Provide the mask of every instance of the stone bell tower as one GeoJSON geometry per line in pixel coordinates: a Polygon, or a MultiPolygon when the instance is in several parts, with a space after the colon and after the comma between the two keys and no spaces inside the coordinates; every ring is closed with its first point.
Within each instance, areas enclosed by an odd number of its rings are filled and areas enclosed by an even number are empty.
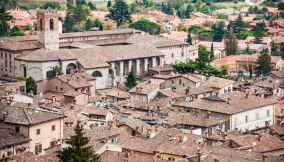
{"type": "Polygon", "coordinates": [[[54,50],[60,49],[59,48],[59,15],[57,11],[55,10],[41,10],[37,12],[37,19],[38,23],[37,27],[39,36],[39,39],[45,49],[54,50]]]}

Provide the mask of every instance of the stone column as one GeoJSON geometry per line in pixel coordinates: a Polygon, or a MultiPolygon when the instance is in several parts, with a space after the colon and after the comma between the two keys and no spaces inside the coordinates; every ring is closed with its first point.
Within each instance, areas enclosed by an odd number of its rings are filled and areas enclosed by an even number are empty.
{"type": "Polygon", "coordinates": [[[141,74],[140,67],[140,60],[138,58],[136,61],[136,75],[140,75],[141,74]]]}
{"type": "Polygon", "coordinates": [[[154,67],[156,67],[157,66],[156,57],[154,57],[152,58],[153,66],[154,67]]]}
{"type": "Polygon", "coordinates": [[[120,63],[120,76],[123,76],[124,66],[124,65],[123,61],[120,61],[119,65],[120,63]]]}
{"type": "Polygon", "coordinates": [[[160,56],[160,64],[162,67],[165,63],[165,58],[160,56]]]}
{"type": "Polygon", "coordinates": [[[148,70],[148,58],[145,58],[144,63],[145,68],[144,69],[146,73],[148,70]]]}
{"type": "Polygon", "coordinates": [[[128,65],[128,72],[131,72],[132,70],[132,60],[129,60],[128,65]]]}
{"type": "Polygon", "coordinates": [[[115,63],[113,61],[111,64],[111,69],[112,69],[114,74],[112,75],[116,76],[116,72],[115,63]]]}

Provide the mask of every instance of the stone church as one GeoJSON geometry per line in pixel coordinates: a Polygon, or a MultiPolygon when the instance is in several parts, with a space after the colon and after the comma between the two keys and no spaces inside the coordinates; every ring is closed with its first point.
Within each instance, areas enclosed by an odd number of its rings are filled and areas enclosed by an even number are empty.
{"type": "Polygon", "coordinates": [[[59,33],[59,19],[57,11],[53,10],[40,10],[37,15],[38,21],[37,26],[38,34],[30,36],[4,38],[0,39],[0,73],[1,77],[17,78],[30,76],[37,81],[47,79],[54,77],[56,71],[65,74],[69,74],[78,71],[86,73],[96,78],[96,89],[102,89],[107,88],[125,81],[125,77],[132,70],[137,76],[145,74],[149,69],[158,66],[162,66],[165,64],[172,64],[176,62],[183,62],[189,60],[193,60],[198,57],[197,50],[188,44],[183,42],[155,36],[148,35],[136,30],[128,29],[123,29],[100,31],[81,32],[71,33],[59,33]]]}

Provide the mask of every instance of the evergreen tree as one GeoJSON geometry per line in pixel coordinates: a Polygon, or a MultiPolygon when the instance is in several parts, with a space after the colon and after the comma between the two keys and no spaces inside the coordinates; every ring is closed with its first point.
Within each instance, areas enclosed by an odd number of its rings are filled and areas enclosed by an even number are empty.
{"type": "Polygon", "coordinates": [[[197,65],[198,68],[201,69],[205,68],[208,64],[210,61],[210,53],[211,52],[207,51],[206,47],[205,47],[201,45],[198,48],[198,58],[196,59],[197,65]]]}
{"type": "Polygon", "coordinates": [[[45,3],[42,7],[44,9],[55,9],[59,10],[63,8],[62,7],[60,3],[56,2],[49,2],[45,3]]]}
{"type": "Polygon", "coordinates": [[[12,16],[8,13],[10,12],[7,12],[6,8],[5,8],[1,6],[0,7],[0,36],[7,36],[9,31],[9,25],[8,23],[11,19],[12,21],[12,16]]]}
{"type": "Polygon", "coordinates": [[[37,85],[35,81],[32,77],[28,77],[26,80],[26,93],[31,93],[35,95],[37,94],[37,85]]]}
{"type": "Polygon", "coordinates": [[[112,2],[113,1],[109,0],[107,2],[107,8],[109,8],[109,10],[112,6],[112,2]]]}
{"type": "Polygon", "coordinates": [[[275,56],[279,56],[278,47],[278,45],[274,42],[276,41],[272,41],[271,44],[271,55],[275,56]]]}
{"type": "Polygon", "coordinates": [[[17,0],[0,0],[0,8],[2,8],[6,10],[13,9],[17,7],[18,5],[18,4],[17,0]]]}
{"type": "Polygon", "coordinates": [[[259,43],[263,40],[262,39],[265,35],[266,31],[266,27],[265,23],[261,22],[263,23],[257,23],[252,30],[253,30],[256,42],[259,43]]]}
{"type": "Polygon", "coordinates": [[[89,146],[89,141],[88,137],[85,136],[82,126],[80,126],[80,123],[77,123],[77,125],[75,129],[74,128],[75,134],[76,135],[70,136],[72,137],[65,142],[70,146],[68,147],[63,149],[58,152],[58,158],[63,162],[99,162],[100,160],[99,156],[97,156],[92,148],[92,146],[89,146]]]}
{"type": "Polygon", "coordinates": [[[89,2],[88,5],[91,11],[92,9],[92,11],[96,10],[96,5],[95,5],[91,2],[89,2]]]}
{"type": "Polygon", "coordinates": [[[123,0],[117,0],[115,3],[109,10],[110,13],[109,13],[108,17],[113,20],[117,22],[118,27],[120,26],[127,21],[130,20],[130,16],[129,7],[127,3],[123,0]]]}
{"type": "Polygon", "coordinates": [[[191,31],[188,31],[188,35],[186,41],[188,44],[192,45],[192,40],[191,31]]]}
{"type": "Polygon", "coordinates": [[[215,56],[214,55],[214,45],[212,41],[211,45],[210,54],[210,61],[213,61],[215,56]]]}
{"type": "Polygon", "coordinates": [[[91,29],[96,27],[98,30],[103,30],[103,24],[99,19],[95,19],[95,21],[93,21],[90,19],[88,19],[86,23],[86,30],[91,30],[91,29]]]}
{"type": "Polygon", "coordinates": [[[268,49],[264,49],[259,56],[257,60],[256,67],[256,72],[258,76],[261,75],[266,75],[270,73],[271,71],[271,57],[268,53],[268,49]]]}
{"type": "Polygon", "coordinates": [[[80,2],[76,7],[68,5],[68,12],[63,25],[63,31],[66,32],[72,32],[85,31],[86,29],[86,23],[88,19],[89,13],[90,15],[90,10],[89,6],[81,1],[80,2]]]}
{"type": "Polygon", "coordinates": [[[214,42],[221,42],[223,40],[225,33],[224,26],[225,26],[224,22],[220,22],[218,23],[213,25],[212,29],[213,33],[212,38],[214,42]]]}
{"type": "Polygon", "coordinates": [[[241,15],[240,14],[235,22],[233,22],[233,27],[234,33],[238,33],[242,31],[244,31],[245,27],[245,23],[244,23],[241,15]]]}
{"type": "Polygon", "coordinates": [[[129,88],[131,88],[135,86],[136,84],[136,78],[135,74],[131,71],[130,73],[129,71],[127,78],[126,79],[125,86],[129,88]]]}
{"type": "Polygon", "coordinates": [[[194,7],[190,4],[188,4],[186,10],[186,16],[187,18],[191,18],[191,16],[194,10],[194,7]]]}
{"type": "Polygon", "coordinates": [[[228,34],[226,39],[225,40],[225,47],[226,55],[233,55],[237,54],[238,47],[238,43],[236,38],[232,30],[230,30],[230,32],[228,34]]]}

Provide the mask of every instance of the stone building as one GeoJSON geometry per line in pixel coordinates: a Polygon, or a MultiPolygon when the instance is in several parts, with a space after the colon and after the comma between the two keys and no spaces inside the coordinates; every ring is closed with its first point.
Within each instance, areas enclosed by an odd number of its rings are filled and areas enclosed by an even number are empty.
{"type": "Polygon", "coordinates": [[[16,134],[22,135],[24,137],[30,139],[28,145],[27,150],[34,153],[38,155],[43,153],[47,150],[59,145],[62,144],[63,136],[63,121],[64,115],[52,112],[45,111],[37,108],[22,108],[7,106],[1,106],[0,111],[1,115],[4,115],[1,123],[6,125],[10,129],[14,130],[16,134]]]}
{"type": "Polygon", "coordinates": [[[67,33],[59,34],[58,27],[59,20],[56,11],[52,10],[38,11],[38,35],[21,37],[3,38],[0,43],[0,57],[3,58],[0,62],[0,75],[12,77],[26,77],[31,76],[37,81],[47,79],[52,77],[53,70],[57,67],[61,69],[63,74],[69,74],[72,69],[89,74],[96,77],[96,89],[102,89],[116,85],[119,83],[123,83],[127,74],[132,71],[138,76],[148,72],[148,69],[178,62],[183,62],[189,60],[193,60],[197,58],[197,50],[188,44],[181,41],[177,41],[159,37],[141,34],[139,31],[128,29],[122,29],[106,31],[96,31],[72,33],[67,33]]]}

